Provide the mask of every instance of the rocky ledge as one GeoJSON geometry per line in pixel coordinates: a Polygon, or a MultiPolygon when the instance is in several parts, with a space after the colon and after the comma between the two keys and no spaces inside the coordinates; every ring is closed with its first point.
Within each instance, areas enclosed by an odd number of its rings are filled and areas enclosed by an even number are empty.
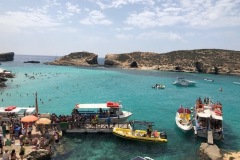
{"type": "Polygon", "coordinates": [[[58,59],[53,62],[49,62],[44,64],[57,65],[76,66],[91,66],[98,65],[98,59],[97,61],[98,55],[94,54],[95,53],[83,52],[73,52],[75,53],[71,53],[68,55],[64,56],[59,59],[58,59]]]}
{"type": "Polygon", "coordinates": [[[240,73],[240,51],[225,50],[217,49],[199,49],[197,50],[184,50],[174,51],[166,53],[161,54],[149,52],[138,52],[118,54],[106,54],[105,59],[104,66],[127,68],[131,68],[155,70],[174,71],[200,72],[205,73],[240,73]]]}
{"type": "Polygon", "coordinates": [[[222,154],[221,156],[220,150],[217,145],[210,145],[206,143],[202,143],[200,147],[200,151],[199,149],[200,152],[199,152],[201,159],[208,160],[208,159],[211,160],[221,160],[222,158],[222,154]]]}
{"type": "Polygon", "coordinates": [[[14,59],[14,52],[10,52],[6,53],[0,53],[0,61],[13,61],[14,59]]]}
{"type": "Polygon", "coordinates": [[[52,153],[51,153],[47,150],[40,149],[40,150],[33,151],[25,157],[27,158],[25,159],[30,160],[51,160],[51,157],[52,153]]]}

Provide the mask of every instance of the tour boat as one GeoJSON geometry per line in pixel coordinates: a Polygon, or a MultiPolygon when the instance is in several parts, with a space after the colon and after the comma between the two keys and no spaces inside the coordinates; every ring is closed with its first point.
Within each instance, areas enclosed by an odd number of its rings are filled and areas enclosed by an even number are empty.
{"type": "Polygon", "coordinates": [[[100,123],[105,123],[108,118],[109,117],[110,117],[112,122],[125,122],[132,114],[131,112],[122,110],[123,106],[122,106],[121,102],[106,102],[108,103],[83,104],[76,104],[74,112],[75,111],[76,111],[83,117],[89,118],[97,115],[99,124],[100,123]]]}
{"type": "Polygon", "coordinates": [[[195,129],[195,134],[200,137],[207,138],[208,138],[208,132],[212,132],[212,136],[214,140],[220,140],[224,138],[223,131],[223,123],[222,110],[222,106],[220,102],[213,103],[209,98],[205,98],[203,103],[200,97],[199,99],[197,99],[195,106],[195,119],[194,117],[195,124],[194,131],[195,129]]]}
{"type": "Polygon", "coordinates": [[[176,124],[178,127],[179,128],[183,131],[186,132],[191,130],[193,126],[191,118],[191,110],[187,108],[183,108],[182,105],[178,110],[176,114],[175,120],[176,122],[176,124]]]}
{"type": "Polygon", "coordinates": [[[182,86],[195,86],[196,82],[195,81],[191,81],[184,78],[177,78],[173,83],[173,85],[182,86]]]}
{"type": "Polygon", "coordinates": [[[140,141],[161,143],[162,142],[167,142],[167,136],[165,132],[159,132],[155,130],[152,131],[153,122],[137,121],[131,121],[129,127],[127,128],[122,128],[114,127],[113,130],[113,134],[119,137],[126,139],[140,141]],[[147,130],[136,130],[134,125],[138,125],[136,124],[145,125],[149,127],[147,130]],[[149,128],[151,128],[151,132],[150,130],[149,128]]]}

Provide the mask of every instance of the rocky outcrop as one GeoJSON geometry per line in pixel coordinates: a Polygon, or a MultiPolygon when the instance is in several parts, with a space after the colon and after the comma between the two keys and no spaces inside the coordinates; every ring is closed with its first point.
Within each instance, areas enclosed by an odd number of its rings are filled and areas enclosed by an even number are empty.
{"type": "Polygon", "coordinates": [[[40,63],[40,61],[25,61],[22,63],[40,63]]]}
{"type": "Polygon", "coordinates": [[[206,143],[202,143],[200,147],[200,151],[199,149],[200,153],[201,159],[212,160],[221,160],[222,158],[222,154],[221,156],[220,150],[217,145],[210,145],[206,143]]]}
{"type": "Polygon", "coordinates": [[[57,65],[65,65],[70,66],[68,65],[81,66],[91,66],[98,65],[98,59],[97,61],[98,55],[94,54],[95,53],[83,52],[73,52],[75,53],[70,53],[70,54],[60,58],[60,59],[55,60],[54,62],[49,62],[44,64],[57,65]]]}
{"type": "Polygon", "coordinates": [[[26,156],[26,159],[29,160],[51,160],[51,157],[52,153],[48,153],[50,152],[48,150],[44,150],[40,149],[40,150],[33,151],[26,156]]]}
{"type": "Polygon", "coordinates": [[[174,51],[166,53],[161,54],[148,52],[138,52],[119,54],[106,54],[105,59],[104,65],[106,66],[128,68],[151,69],[159,70],[178,71],[198,72],[207,73],[240,73],[240,51],[225,50],[215,49],[201,49],[197,50],[186,50],[174,51]]]}
{"type": "Polygon", "coordinates": [[[6,53],[0,53],[0,61],[13,61],[14,59],[14,52],[10,52],[6,53]]]}

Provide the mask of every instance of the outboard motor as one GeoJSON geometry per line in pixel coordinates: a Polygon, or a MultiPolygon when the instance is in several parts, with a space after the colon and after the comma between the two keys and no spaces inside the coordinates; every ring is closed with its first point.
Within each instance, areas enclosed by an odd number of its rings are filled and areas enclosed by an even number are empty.
{"type": "Polygon", "coordinates": [[[160,138],[165,139],[167,139],[167,134],[165,132],[161,132],[160,134],[160,138]]]}

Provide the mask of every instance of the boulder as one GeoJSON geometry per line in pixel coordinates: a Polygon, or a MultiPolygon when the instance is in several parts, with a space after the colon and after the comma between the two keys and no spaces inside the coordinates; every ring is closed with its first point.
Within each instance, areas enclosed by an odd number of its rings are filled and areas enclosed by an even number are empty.
{"type": "Polygon", "coordinates": [[[199,149],[200,153],[199,151],[201,158],[202,156],[202,160],[203,159],[209,160],[207,159],[214,160],[221,160],[222,158],[222,154],[221,156],[220,150],[217,145],[213,144],[215,145],[211,145],[207,143],[202,143],[200,147],[200,151],[199,149]]]}
{"type": "Polygon", "coordinates": [[[0,82],[0,88],[6,87],[6,84],[4,82],[0,82]]]}
{"type": "Polygon", "coordinates": [[[49,62],[44,64],[57,65],[65,65],[69,66],[67,65],[80,66],[91,66],[98,65],[98,59],[97,61],[98,55],[94,54],[95,53],[83,52],[73,52],[75,53],[71,53],[68,55],[64,56],[59,59],[58,59],[53,62],[49,62]]]}
{"type": "Polygon", "coordinates": [[[29,160],[51,160],[51,155],[53,154],[48,152],[50,151],[41,149],[39,150],[33,151],[26,156],[26,159],[29,160]]]}
{"type": "Polygon", "coordinates": [[[14,52],[10,52],[6,53],[0,53],[0,61],[13,61],[14,59],[14,52]]]}

